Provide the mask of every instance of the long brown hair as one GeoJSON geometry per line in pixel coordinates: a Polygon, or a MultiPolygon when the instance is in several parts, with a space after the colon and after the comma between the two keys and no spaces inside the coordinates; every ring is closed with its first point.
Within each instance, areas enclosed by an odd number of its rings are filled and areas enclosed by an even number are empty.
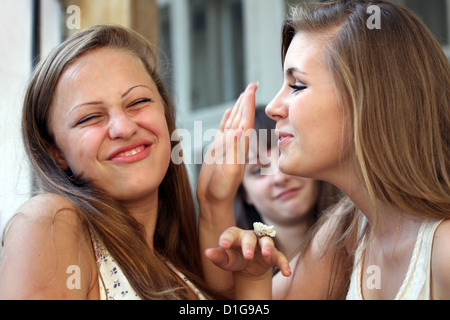
{"type": "MultiPolygon", "coordinates": [[[[293,37],[299,32],[327,36],[328,41],[322,60],[332,74],[339,101],[344,111],[347,127],[352,129],[344,147],[347,154],[354,159],[373,205],[379,201],[412,215],[427,219],[450,219],[450,114],[449,109],[450,87],[450,72],[449,63],[438,42],[420,19],[407,9],[388,1],[339,0],[316,4],[305,4],[292,9],[292,19],[286,21],[283,29],[282,50],[283,62],[293,37]],[[380,14],[380,29],[369,29],[366,24],[370,16],[367,12],[368,6],[378,6],[380,14]]],[[[331,273],[329,297],[342,298],[346,295],[356,241],[358,221],[361,214],[349,199],[345,198],[339,206],[322,220],[318,227],[327,224],[333,232],[328,235],[328,250],[333,250],[336,262],[331,273]]],[[[363,232],[368,235],[370,227],[363,232]]]]}
{"type": "Polygon", "coordinates": [[[171,161],[166,175],[159,187],[159,208],[153,250],[146,244],[143,228],[119,203],[100,190],[68,171],[62,171],[52,158],[47,147],[49,143],[54,145],[54,138],[50,130],[48,121],[57,82],[64,70],[80,57],[95,48],[106,47],[126,50],[139,58],[155,83],[164,102],[166,120],[171,135],[175,129],[175,108],[163,85],[159,75],[155,50],[142,36],[130,30],[117,26],[102,25],[89,28],[80,32],[60,45],[44,60],[40,62],[34,71],[24,100],[22,129],[25,147],[33,168],[38,189],[44,192],[59,194],[71,200],[75,205],[87,232],[92,232],[103,242],[120,266],[132,286],[142,299],[175,299],[188,297],[188,290],[179,284],[177,278],[163,261],[169,260],[201,289],[205,289],[202,279],[202,269],[196,227],[196,216],[192,193],[185,164],[176,165],[171,161]]]}

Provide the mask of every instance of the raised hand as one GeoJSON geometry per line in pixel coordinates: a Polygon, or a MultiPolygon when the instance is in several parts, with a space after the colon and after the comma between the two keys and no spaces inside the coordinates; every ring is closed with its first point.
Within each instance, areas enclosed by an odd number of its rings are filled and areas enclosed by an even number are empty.
{"type": "MultiPolygon", "coordinates": [[[[227,228],[235,225],[232,205],[239,186],[242,180],[245,168],[245,162],[249,147],[249,134],[253,132],[255,112],[255,96],[258,84],[250,84],[238,100],[233,108],[226,111],[220,124],[219,130],[212,144],[208,147],[198,180],[197,195],[200,209],[198,226],[201,252],[208,248],[215,247],[220,236],[227,228]]],[[[233,286],[232,274],[217,267],[202,254],[205,278],[211,287],[226,294],[233,286]]]]}
{"type": "Polygon", "coordinates": [[[219,130],[213,142],[207,149],[201,171],[199,176],[197,190],[197,198],[201,204],[207,203],[212,205],[225,203],[230,204],[233,200],[239,186],[242,180],[248,151],[250,136],[253,132],[255,112],[255,95],[258,84],[250,84],[247,88],[245,92],[241,95],[233,108],[226,111],[220,124],[219,130]]]}

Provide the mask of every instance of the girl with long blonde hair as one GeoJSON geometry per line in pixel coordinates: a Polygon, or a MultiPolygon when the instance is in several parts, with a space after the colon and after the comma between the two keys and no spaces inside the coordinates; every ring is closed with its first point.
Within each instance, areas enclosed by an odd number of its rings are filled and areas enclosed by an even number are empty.
{"type": "MultiPolygon", "coordinates": [[[[318,222],[316,230],[302,252],[287,294],[278,298],[297,299],[450,299],[450,251],[447,246],[450,241],[450,114],[449,110],[450,82],[449,63],[437,40],[420,20],[408,10],[388,1],[372,1],[343,0],[298,6],[283,27],[282,49],[284,73],[284,85],[265,111],[277,124],[280,152],[279,166],[283,172],[331,182],[347,196],[318,222]],[[370,18],[379,19],[378,29],[367,23],[370,18]]],[[[237,231],[223,235],[233,242],[237,231]]],[[[227,267],[213,259],[220,266],[227,267]]]]}

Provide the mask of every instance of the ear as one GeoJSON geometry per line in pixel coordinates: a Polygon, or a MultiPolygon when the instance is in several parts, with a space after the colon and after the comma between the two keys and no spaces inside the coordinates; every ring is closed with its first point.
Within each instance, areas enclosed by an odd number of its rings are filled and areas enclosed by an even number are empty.
{"type": "Polygon", "coordinates": [[[69,169],[69,166],[64,156],[64,155],[57,146],[53,145],[55,144],[46,143],[47,150],[48,150],[50,154],[53,159],[62,170],[65,171],[69,169]]]}

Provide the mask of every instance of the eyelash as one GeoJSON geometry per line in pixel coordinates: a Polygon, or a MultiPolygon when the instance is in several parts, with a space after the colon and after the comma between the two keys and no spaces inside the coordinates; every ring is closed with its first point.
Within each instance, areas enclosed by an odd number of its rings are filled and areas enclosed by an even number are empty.
{"type": "Polygon", "coordinates": [[[303,90],[307,88],[307,86],[298,81],[295,81],[297,82],[293,85],[289,84],[289,87],[294,90],[294,93],[296,93],[303,90]]]}
{"type": "Polygon", "coordinates": [[[145,98],[141,98],[143,99],[139,99],[130,104],[129,107],[131,107],[141,103],[147,103],[152,101],[151,99],[145,98]]]}
{"type": "MultiPolygon", "coordinates": [[[[132,107],[142,103],[148,103],[152,101],[153,100],[144,98],[135,101],[128,106],[128,107],[132,107]]],[[[77,122],[76,125],[80,125],[85,123],[92,119],[93,119],[99,116],[94,114],[86,117],[77,122]]]]}
{"type": "Polygon", "coordinates": [[[81,125],[89,121],[90,120],[95,118],[99,116],[96,115],[92,115],[88,116],[82,119],[76,123],[77,127],[79,125],[81,125]]]}

